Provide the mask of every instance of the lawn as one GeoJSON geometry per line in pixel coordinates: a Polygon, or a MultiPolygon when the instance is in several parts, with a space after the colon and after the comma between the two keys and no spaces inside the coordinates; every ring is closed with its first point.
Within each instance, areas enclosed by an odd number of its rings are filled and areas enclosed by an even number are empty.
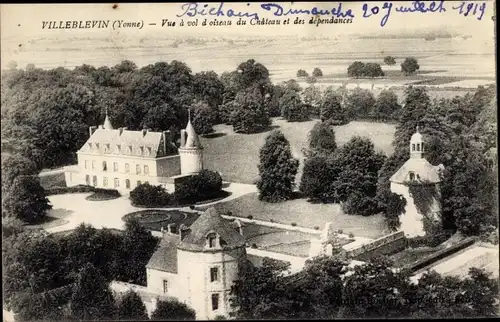
{"type": "Polygon", "coordinates": [[[47,174],[45,175],[42,171],[42,175],[39,176],[41,185],[44,189],[48,189],[58,187],[66,187],[65,177],[64,173],[47,174]]]}
{"type": "Polygon", "coordinates": [[[226,213],[231,211],[233,216],[246,218],[251,215],[254,219],[268,221],[291,225],[293,222],[302,227],[313,228],[317,226],[322,230],[326,222],[332,222],[334,228],[343,230],[343,233],[348,234],[352,232],[355,236],[374,238],[380,237],[387,233],[385,226],[383,215],[378,215],[367,217],[343,214],[339,204],[316,204],[310,203],[305,199],[297,199],[279,203],[269,203],[258,201],[258,193],[252,193],[226,202],[213,205],[220,213],[226,213]]]}
{"type": "MultiPolygon", "coordinates": [[[[201,138],[204,149],[204,166],[222,173],[223,179],[228,181],[253,184],[258,178],[259,151],[270,132],[254,134],[237,134],[233,132],[231,126],[219,125],[215,127],[217,135],[201,138]]],[[[388,155],[392,154],[393,150],[391,145],[396,127],[390,124],[371,122],[351,122],[348,124],[335,127],[337,144],[342,145],[355,135],[369,137],[373,142],[377,150],[382,151],[388,155]]],[[[282,131],[290,143],[293,155],[301,160],[301,164],[297,178],[297,183],[300,177],[302,167],[303,149],[307,147],[307,138],[309,132],[318,120],[289,123],[280,118],[273,118],[273,126],[282,131]]]]}

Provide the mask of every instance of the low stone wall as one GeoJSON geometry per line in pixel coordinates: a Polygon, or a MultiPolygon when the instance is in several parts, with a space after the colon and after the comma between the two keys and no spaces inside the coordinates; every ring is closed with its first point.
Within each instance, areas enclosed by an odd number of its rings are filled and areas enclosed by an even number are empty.
{"type": "Polygon", "coordinates": [[[371,242],[350,250],[346,252],[346,257],[364,261],[375,256],[386,255],[390,255],[402,250],[406,248],[406,239],[403,231],[399,231],[385,236],[372,241],[371,242]]]}

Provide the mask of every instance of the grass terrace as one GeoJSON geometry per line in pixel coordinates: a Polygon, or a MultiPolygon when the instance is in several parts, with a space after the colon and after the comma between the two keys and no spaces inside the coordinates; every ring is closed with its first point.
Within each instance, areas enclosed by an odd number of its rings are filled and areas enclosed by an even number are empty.
{"type": "Polygon", "coordinates": [[[316,225],[321,230],[327,222],[332,222],[335,229],[342,229],[344,234],[352,233],[356,236],[360,236],[370,238],[377,238],[387,234],[383,216],[380,214],[367,217],[350,215],[343,213],[339,204],[317,204],[308,202],[306,199],[297,199],[279,203],[268,203],[258,200],[258,193],[250,193],[239,198],[213,205],[213,207],[221,213],[226,213],[231,212],[233,216],[245,218],[252,216],[252,219],[267,221],[290,225],[294,223],[299,226],[313,229],[316,225]]]}

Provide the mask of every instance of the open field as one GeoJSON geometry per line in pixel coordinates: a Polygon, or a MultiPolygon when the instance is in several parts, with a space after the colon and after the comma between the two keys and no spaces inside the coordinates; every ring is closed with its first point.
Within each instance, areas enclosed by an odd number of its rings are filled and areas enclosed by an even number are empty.
{"type": "MultiPolygon", "coordinates": [[[[238,134],[233,132],[231,126],[219,125],[214,128],[220,134],[212,138],[200,138],[204,149],[204,166],[209,169],[220,171],[224,180],[233,182],[248,183],[254,183],[258,178],[259,151],[263,144],[269,132],[254,134],[238,134]]],[[[396,126],[390,124],[371,122],[350,122],[349,124],[334,127],[338,146],[344,144],[355,135],[364,136],[370,138],[374,144],[376,149],[388,155],[393,154],[392,142],[396,126]]],[[[273,118],[273,125],[283,132],[290,143],[293,155],[301,161],[297,181],[300,179],[302,166],[303,150],[308,144],[307,138],[309,132],[318,120],[289,123],[280,118],[273,118]]]]}
{"type": "Polygon", "coordinates": [[[252,193],[230,201],[217,204],[212,206],[220,213],[226,213],[231,211],[233,216],[246,218],[251,215],[254,219],[268,221],[290,225],[294,223],[302,227],[313,228],[317,225],[321,230],[327,222],[332,222],[335,229],[342,229],[344,234],[352,233],[356,236],[375,238],[383,236],[386,232],[383,215],[376,215],[367,217],[343,214],[339,204],[318,204],[310,203],[305,199],[297,199],[279,203],[269,203],[258,201],[258,193],[252,193]]]}

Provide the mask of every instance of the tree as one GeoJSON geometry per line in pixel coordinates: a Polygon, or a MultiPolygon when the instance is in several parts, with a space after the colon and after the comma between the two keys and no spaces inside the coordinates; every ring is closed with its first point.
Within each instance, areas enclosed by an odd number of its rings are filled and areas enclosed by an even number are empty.
{"type": "Polygon", "coordinates": [[[314,68],[314,69],[312,73],[312,76],[316,78],[321,77],[323,76],[323,72],[318,67],[314,68]]]}
{"type": "Polygon", "coordinates": [[[406,75],[411,75],[415,73],[420,67],[417,60],[413,57],[409,57],[405,59],[405,60],[401,65],[401,71],[406,75]]]}
{"type": "Polygon", "coordinates": [[[305,78],[309,76],[308,74],[305,70],[301,69],[300,68],[297,72],[297,77],[300,78],[305,78]]]}
{"type": "Polygon", "coordinates": [[[344,111],[340,103],[340,98],[334,93],[325,93],[321,104],[320,111],[320,118],[322,122],[330,122],[331,125],[342,125],[348,122],[344,111]]]}
{"type": "Polygon", "coordinates": [[[20,176],[26,176],[37,175],[37,171],[36,164],[31,160],[19,154],[14,154],[6,155],[2,154],[2,162],[1,166],[2,170],[2,193],[6,194],[14,182],[15,179],[20,176]]]}
{"type": "Polygon", "coordinates": [[[166,190],[163,186],[159,185],[152,185],[148,183],[144,183],[139,185],[130,192],[130,199],[133,205],[140,206],[153,207],[166,206],[172,203],[172,198],[170,194],[166,190]]]}
{"type": "Polygon", "coordinates": [[[222,178],[218,172],[204,169],[197,174],[192,176],[177,186],[174,193],[176,200],[182,203],[194,203],[207,200],[218,197],[220,196],[222,189],[222,178]]]}
{"type": "Polygon", "coordinates": [[[309,104],[312,108],[309,113],[312,117],[318,117],[319,119],[320,112],[321,98],[322,100],[321,91],[315,86],[311,85],[304,89],[302,95],[303,93],[303,100],[305,104],[309,104]]]}
{"type": "Polygon", "coordinates": [[[337,179],[334,184],[335,191],[340,200],[346,202],[343,208],[353,214],[370,215],[378,212],[377,204],[375,199],[378,173],[385,160],[385,155],[375,151],[373,143],[367,138],[355,136],[338,150],[334,161],[338,168],[342,169],[337,179]]]}
{"type": "Polygon", "coordinates": [[[350,65],[349,66],[347,70],[347,73],[349,77],[353,77],[357,78],[361,77],[365,75],[365,64],[359,61],[356,61],[350,65]]]}
{"type": "Polygon", "coordinates": [[[332,154],[337,148],[335,133],[332,126],[326,124],[321,122],[317,122],[313,127],[309,133],[308,141],[309,145],[309,154],[318,154],[327,156],[332,154]]]}
{"type": "Polygon", "coordinates": [[[278,202],[290,199],[292,196],[295,178],[298,170],[298,160],[293,158],[292,155],[289,142],[281,132],[275,130],[268,135],[264,145],[260,150],[260,159],[259,170],[260,178],[257,184],[259,191],[259,199],[269,202],[278,202]]]}
{"type": "Polygon", "coordinates": [[[213,125],[215,124],[216,116],[216,111],[214,110],[206,103],[198,101],[192,107],[193,116],[192,119],[193,126],[196,132],[201,135],[208,134],[213,132],[213,125]]]}
{"type": "Polygon", "coordinates": [[[143,227],[137,220],[130,219],[125,222],[125,230],[119,252],[120,252],[120,262],[117,266],[120,268],[119,280],[146,286],[147,282],[146,270],[144,268],[147,264],[158,243],[158,239],[152,235],[150,231],[143,227]]]}
{"type": "Polygon", "coordinates": [[[83,266],[78,275],[71,297],[71,302],[70,306],[72,316],[81,320],[111,320],[115,315],[115,301],[106,281],[97,269],[92,264],[88,263],[83,266]]]}
{"type": "Polygon", "coordinates": [[[309,119],[308,112],[305,104],[303,104],[301,99],[299,93],[290,89],[288,89],[285,93],[280,100],[281,114],[283,118],[290,122],[298,122],[305,121],[309,119]]]}
{"type": "Polygon", "coordinates": [[[370,77],[380,77],[385,75],[379,63],[366,63],[364,67],[363,76],[370,77]]]}
{"type": "Polygon", "coordinates": [[[271,319],[287,317],[291,317],[292,307],[293,303],[287,303],[286,299],[286,290],[285,281],[283,277],[283,272],[289,269],[289,263],[281,262],[265,257],[261,267],[256,267],[250,266],[245,269],[239,271],[239,275],[231,287],[231,296],[230,300],[232,311],[230,314],[234,319],[271,319]]]}
{"type": "Polygon", "coordinates": [[[179,118],[175,110],[171,105],[165,103],[161,105],[155,105],[148,109],[142,120],[141,124],[142,128],[149,128],[155,131],[165,131],[169,130],[173,133],[178,133],[181,127],[179,118]]]}
{"type": "Polygon", "coordinates": [[[238,93],[235,98],[233,108],[230,119],[233,126],[234,131],[238,133],[254,133],[266,129],[271,123],[270,119],[264,104],[264,98],[258,87],[252,87],[244,90],[238,93]]]}
{"type": "Polygon", "coordinates": [[[163,301],[158,301],[155,309],[151,315],[151,320],[176,320],[180,321],[191,320],[195,320],[196,316],[195,311],[187,306],[186,304],[178,302],[177,300],[163,301]]]}
{"type": "Polygon", "coordinates": [[[375,100],[371,91],[366,89],[356,88],[351,91],[351,93],[347,96],[344,108],[349,119],[366,118],[372,113],[373,107],[375,103],[375,100]]]}
{"type": "Polygon", "coordinates": [[[355,266],[352,274],[346,277],[343,292],[343,301],[345,304],[344,317],[348,318],[361,317],[383,318],[398,317],[406,316],[404,291],[409,283],[408,277],[403,273],[394,272],[389,261],[381,258],[377,258],[364,265],[355,266]]]}
{"type": "Polygon", "coordinates": [[[384,63],[388,65],[395,65],[396,63],[396,61],[394,57],[390,56],[386,56],[385,58],[384,56],[384,63]]]}
{"type": "Polygon", "coordinates": [[[378,96],[373,106],[373,110],[372,117],[377,120],[385,121],[398,119],[401,111],[401,106],[398,102],[398,97],[393,91],[389,90],[383,90],[378,96]]]}
{"type": "Polygon", "coordinates": [[[143,320],[149,320],[148,315],[144,304],[140,296],[134,291],[131,290],[126,293],[118,300],[117,307],[117,319],[122,320],[134,320],[138,321],[143,320]]]}
{"type": "MultiPolygon", "coordinates": [[[[203,71],[198,73],[193,76],[193,90],[198,99],[207,103],[212,111],[216,111],[218,107],[223,101],[223,94],[225,89],[223,83],[218,76],[214,71],[207,72],[203,71]]],[[[218,115],[214,115],[216,120],[218,115]]]]}
{"type": "Polygon", "coordinates": [[[4,211],[2,215],[7,214],[28,223],[33,223],[40,220],[45,217],[48,210],[52,209],[52,206],[45,195],[45,190],[41,187],[39,178],[34,176],[27,176],[21,175],[16,178],[6,195],[2,199],[2,205],[4,211]]]}

